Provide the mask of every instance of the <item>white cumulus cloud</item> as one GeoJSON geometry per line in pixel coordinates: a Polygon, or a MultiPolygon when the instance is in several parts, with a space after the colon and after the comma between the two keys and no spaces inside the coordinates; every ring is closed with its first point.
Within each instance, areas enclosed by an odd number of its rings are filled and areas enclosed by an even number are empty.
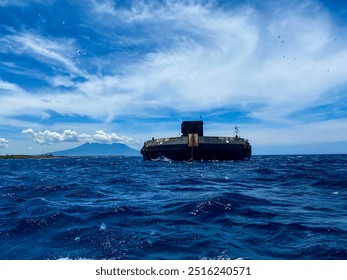
{"type": "Polygon", "coordinates": [[[119,143],[130,144],[137,143],[137,140],[126,136],[120,136],[115,133],[107,133],[101,130],[95,132],[95,134],[91,134],[79,133],[75,131],[71,130],[65,130],[62,132],[58,132],[47,130],[40,131],[36,131],[31,128],[24,130],[21,133],[31,138],[33,142],[42,145],[48,145],[61,142],[82,142],[99,143],[106,144],[119,143]]]}
{"type": "Polygon", "coordinates": [[[8,140],[4,138],[0,138],[0,148],[7,148],[10,146],[8,145],[9,141],[8,140]]]}

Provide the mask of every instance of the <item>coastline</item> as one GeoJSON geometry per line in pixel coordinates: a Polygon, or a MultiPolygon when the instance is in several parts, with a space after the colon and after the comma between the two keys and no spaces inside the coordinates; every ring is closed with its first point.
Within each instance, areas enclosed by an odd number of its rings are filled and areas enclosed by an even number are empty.
{"type": "Polygon", "coordinates": [[[50,158],[56,158],[58,157],[50,154],[46,154],[44,155],[0,155],[0,159],[33,159],[50,158]]]}
{"type": "Polygon", "coordinates": [[[73,156],[59,156],[50,154],[47,154],[43,155],[0,155],[0,160],[3,159],[54,159],[73,158],[121,158],[136,157],[140,157],[138,156],[115,155],[93,155],[73,156]]]}

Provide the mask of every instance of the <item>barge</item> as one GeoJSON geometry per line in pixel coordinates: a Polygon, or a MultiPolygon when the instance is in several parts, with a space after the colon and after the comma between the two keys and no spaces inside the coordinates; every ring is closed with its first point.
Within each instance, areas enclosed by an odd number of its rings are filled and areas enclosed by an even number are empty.
{"type": "Polygon", "coordinates": [[[248,140],[238,136],[238,129],[236,125],[235,130],[235,134],[233,137],[223,136],[204,136],[203,131],[203,121],[183,121],[181,125],[181,136],[177,137],[152,139],[145,142],[141,150],[144,160],[154,160],[160,158],[167,158],[176,161],[185,161],[202,160],[221,161],[242,160],[251,158],[251,146],[248,140]]]}

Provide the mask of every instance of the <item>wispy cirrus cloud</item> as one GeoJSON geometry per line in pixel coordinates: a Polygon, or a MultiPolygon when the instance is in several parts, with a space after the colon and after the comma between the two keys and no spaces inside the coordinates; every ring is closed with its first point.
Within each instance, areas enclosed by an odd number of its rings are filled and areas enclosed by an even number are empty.
{"type": "Polygon", "coordinates": [[[27,6],[33,3],[47,4],[51,4],[50,3],[55,0],[0,0],[0,6],[6,7],[7,6],[27,6]]]}
{"type": "MultiPolygon", "coordinates": [[[[347,57],[346,43],[341,36],[336,40],[337,27],[322,8],[314,2],[306,2],[293,8],[273,11],[271,15],[262,16],[258,11],[250,7],[241,8],[232,12],[213,9],[210,5],[185,5],[172,1],[168,1],[158,9],[144,8],[143,4],[124,10],[114,11],[114,18],[130,18],[129,22],[144,23],[149,30],[155,30],[154,34],[161,34],[158,22],[163,26],[162,34],[174,34],[174,40],[168,35],[166,49],[160,48],[146,54],[141,62],[130,65],[125,69],[123,75],[118,77],[112,76],[107,77],[107,81],[116,80],[123,86],[113,88],[114,92],[126,92],[130,100],[140,100],[144,111],[151,112],[155,108],[170,108],[180,112],[215,110],[228,107],[241,109],[255,119],[267,121],[284,119],[289,116],[308,107],[319,106],[331,100],[331,89],[345,85],[347,81],[343,62],[347,57]]],[[[93,89],[93,83],[100,84],[100,80],[86,82],[93,89]]],[[[112,92],[105,83],[104,92],[112,92]]],[[[135,101],[131,107],[137,106],[135,101]]]]}
{"type": "Polygon", "coordinates": [[[100,143],[104,144],[119,143],[123,143],[127,144],[138,143],[135,139],[125,136],[119,136],[115,133],[107,133],[101,130],[96,132],[95,134],[91,134],[79,133],[75,131],[71,130],[65,130],[62,132],[58,132],[47,130],[40,131],[36,131],[30,128],[22,131],[21,133],[31,138],[33,142],[42,145],[48,145],[57,143],[62,142],[81,142],[100,143]]]}
{"type": "Polygon", "coordinates": [[[0,79],[0,93],[5,94],[13,94],[22,93],[23,91],[23,89],[19,86],[16,84],[5,81],[4,81],[0,79]]]}
{"type": "Polygon", "coordinates": [[[13,54],[29,56],[42,63],[50,65],[53,67],[59,66],[64,70],[71,74],[82,76],[87,75],[77,67],[74,61],[76,54],[79,50],[75,45],[75,41],[72,39],[48,38],[40,35],[28,32],[23,32],[11,35],[7,35],[1,38],[0,39],[0,43],[4,46],[0,52],[5,52],[13,54]]]}
{"type": "MultiPolygon", "coordinates": [[[[109,15],[108,28],[112,29],[112,22],[119,18],[128,19],[129,24],[144,25],[157,34],[174,34],[174,40],[170,35],[166,38],[148,37],[153,43],[154,49],[150,48],[144,52],[141,60],[129,63],[117,74],[100,75],[96,73],[88,74],[83,65],[76,66],[72,58],[76,49],[73,40],[48,39],[31,33],[5,36],[1,41],[14,52],[27,54],[40,61],[63,67],[70,73],[84,77],[85,81],[75,82],[68,76],[57,75],[50,78],[51,85],[75,86],[69,91],[60,92],[54,89],[48,93],[42,90],[34,94],[27,92],[27,100],[32,100],[31,104],[36,104],[38,110],[45,108],[63,114],[78,114],[110,121],[114,120],[117,116],[137,114],[156,115],[160,111],[167,108],[181,113],[223,109],[227,107],[241,108],[251,117],[261,120],[280,119],[313,104],[324,104],[327,99],[326,94],[331,89],[347,83],[343,61],[347,60],[347,50],[344,44],[333,40],[336,27],[323,10],[313,3],[299,6],[291,10],[275,11],[273,17],[262,18],[256,10],[248,6],[238,9],[233,12],[221,10],[211,5],[204,5],[198,2],[188,5],[182,2],[170,1],[159,4],[133,3],[131,7],[118,9],[109,1],[96,1],[101,7],[106,6],[115,11],[109,15]],[[157,48],[158,42],[169,43],[157,48]],[[55,100],[49,104],[41,100],[55,100]],[[79,104],[78,111],[73,104],[79,104]]],[[[92,1],[95,13],[107,13],[103,9],[98,11],[96,3],[92,1]]]]}

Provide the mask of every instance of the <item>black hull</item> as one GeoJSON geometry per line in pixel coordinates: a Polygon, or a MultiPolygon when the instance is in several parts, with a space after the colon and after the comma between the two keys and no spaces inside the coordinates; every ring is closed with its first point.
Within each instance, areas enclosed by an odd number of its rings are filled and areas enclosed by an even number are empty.
{"type": "Polygon", "coordinates": [[[144,160],[154,160],[163,157],[176,161],[203,160],[213,160],[223,161],[251,159],[251,146],[242,144],[201,144],[196,147],[189,147],[186,145],[175,144],[173,145],[162,145],[164,146],[157,145],[149,147],[143,148],[141,152],[144,160]]]}
{"type": "Polygon", "coordinates": [[[183,121],[181,125],[181,137],[161,138],[149,140],[145,142],[141,152],[144,160],[153,160],[162,157],[177,161],[207,160],[214,161],[229,161],[250,159],[251,155],[251,146],[247,139],[242,138],[237,135],[238,129],[236,126],[235,137],[215,136],[203,136],[203,121],[199,121],[183,121]]]}

